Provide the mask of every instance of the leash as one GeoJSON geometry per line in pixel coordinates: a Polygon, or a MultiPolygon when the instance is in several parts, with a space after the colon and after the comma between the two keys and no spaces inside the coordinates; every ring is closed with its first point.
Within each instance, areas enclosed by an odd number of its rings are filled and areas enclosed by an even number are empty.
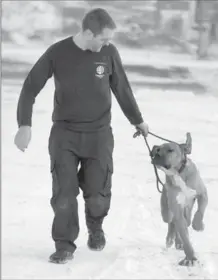
{"type": "MultiPolygon", "coordinates": [[[[147,133],[159,139],[169,142],[174,143],[178,145],[180,144],[176,142],[162,137],[157,135],[158,134],[151,133],[153,132],[149,132],[147,133]]],[[[146,141],[147,143],[147,141],[146,137],[144,137],[146,141]]]]}
{"type": "MultiPolygon", "coordinates": [[[[163,188],[164,187],[164,183],[161,181],[158,173],[157,168],[154,163],[151,164],[153,165],[156,178],[156,186],[159,193],[163,193],[162,192],[160,189],[159,184],[161,184],[163,188]]],[[[151,133],[153,132],[149,132],[147,133],[159,139],[169,142],[173,143],[178,144],[177,142],[173,141],[170,140],[157,135],[158,134],[151,133]]],[[[143,137],[149,152],[150,158],[151,156],[151,150],[146,137],[144,135],[143,137]]],[[[141,135],[142,135],[142,134],[139,130],[134,133],[133,138],[135,138],[141,135]]]]}

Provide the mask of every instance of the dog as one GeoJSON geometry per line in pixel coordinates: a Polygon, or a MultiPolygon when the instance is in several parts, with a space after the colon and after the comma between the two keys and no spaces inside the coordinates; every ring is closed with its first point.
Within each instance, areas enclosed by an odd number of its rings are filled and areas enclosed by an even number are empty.
{"type": "Polygon", "coordinates": [[[192,144],[191,133],[186,133],[186,143],[180,144],[173,142],[165,143],[159,146],[155,145],[151,151],[152,164],[165,173],[165,182],[161,196],[160,202],[162,219],[166,223],[168,223],[168,230],[166,238],[166,247],[169,248],[175,243],[176,249],[184,250],[185,258],[179,262],[179,265],[186,266],[193,266],[198,261],[189,237],[188,227],[190,226],[191,222],[193,206],[194,206],[196,199],[198,206],[192,222],[192,226],[195,231],[204,231],[204,224],[203,220],[208,203],[208,195],[206,187],[195,164],[187,155],[191,154],[192,144]]]}

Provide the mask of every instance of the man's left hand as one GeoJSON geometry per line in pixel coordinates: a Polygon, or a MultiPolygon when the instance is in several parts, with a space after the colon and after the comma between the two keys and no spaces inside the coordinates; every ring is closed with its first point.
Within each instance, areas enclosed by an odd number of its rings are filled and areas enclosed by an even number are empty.
{"type": "Polygon", "coordinates": [[[147,123],[143,122],[137,125],[135,125],[136,128],[138,133],[137,133],[138,135],[141,134],[145,137],[146,137],[148,136],[149,128],[147,123]]]}

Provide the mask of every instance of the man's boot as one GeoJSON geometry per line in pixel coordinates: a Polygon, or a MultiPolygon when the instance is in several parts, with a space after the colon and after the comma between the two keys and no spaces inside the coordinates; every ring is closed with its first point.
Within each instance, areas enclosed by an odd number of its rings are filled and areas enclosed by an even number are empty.
{"type": "Polygon", "coordinates": [[[106,241],[104,233],[102,229],[98,229],[90,231],[89,229],[89,235],[87,244],[90,250],[100,251],[103,250],[106,244],[106,241]]]}
{"type": "Polygon", "coordinates": [[[68,262],[68,261],[73,259],[73,253],[65,250],[58,250],[50,256],[49,259],[50,262],[60,264],[64,264],[68,262]]]}

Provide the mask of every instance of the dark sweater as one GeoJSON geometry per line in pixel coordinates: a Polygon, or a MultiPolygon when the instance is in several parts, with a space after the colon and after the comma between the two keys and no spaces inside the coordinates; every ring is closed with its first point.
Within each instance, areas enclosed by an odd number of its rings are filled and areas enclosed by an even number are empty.
{"type": "Polygon", "coordinates": [[[32,126],[32,111],[35,98],[44,86],[47,80],[53,76],[55,84],[54,103],[54,107],[52,117],[52,121],[62,123],[65,125],[69,125],[72,130],[83,131],[95,131],[111,124],[111,88],[123,112],[132,125],[140,124],[143,120],[129,84],[128,80],[123,68],[119,54],[115,46],[111,44],[102,48],[100,52],[85,51],[81,49],[73,42],[72,37],[69,37],[52,45],[38,60],[29,73],[24,83],[19,99],[17,111],[17,119],[19,127],[23,125],[32,126]]]}

